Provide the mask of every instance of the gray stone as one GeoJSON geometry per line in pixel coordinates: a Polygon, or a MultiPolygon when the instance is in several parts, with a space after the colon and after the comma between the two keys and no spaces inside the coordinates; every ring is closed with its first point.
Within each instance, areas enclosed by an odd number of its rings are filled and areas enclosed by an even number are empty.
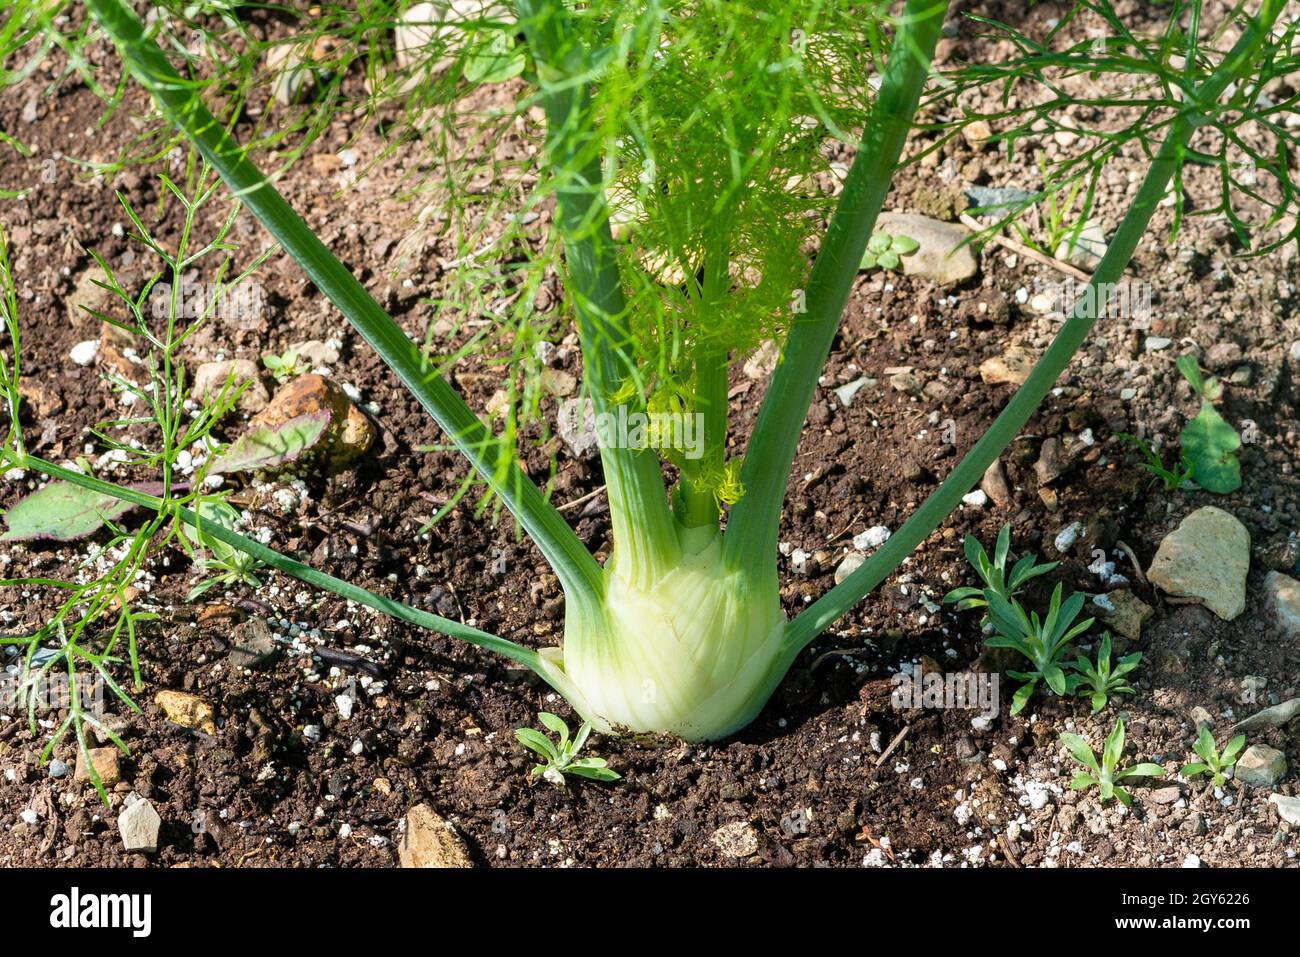
{"type": "Polygon", "coordinates": [[[118,817],[118,825],[124,848],[129,852],[153,853],[157,851],[161,819],[154,807],[148,800],[138,798],[133,802],[128,804],[118,817]]]}
{"type": "Polygon", "coordinates": [[[1033,356],[1016,346],[1011,346],[1002,355],[989,358],[979,365],[979,372],[982,379],[986,384],[994,385],[1001,384],[1021,385],[1026,381],[1035,361],[1033,356]]]}
{"type": "Polygon", "coordinates": [[[1224,620],[1232,620],[1244,612],[1246,577],[1250,560],[1250,542],[1248,530],[1235,517],[1217,507],[1205,506],[1190,514],[1162,541],[1147,573],[1150,582],[1173,596],[1194,598],[1224,620]]]}
{"type": "Polygon", "coordinates": [[[261,412],[268,404],[271,397],[261,380],[259,367],[251,360],[237,359],[203,363],[195,371],[190,396],[199,401],[206,401],[220,396],[229,378],[232,391],[247,381],[247,386],[240,395],[237,405],[240,410],[251,413],[261,412]]]}
{"type": "Polygon", "coordinates": [[[1274,570],[1266,576],[1264,586],[1269,606],[1273,611],[1278,624],[1287,635],[1292,638],[1300,637],[1300,584],[1297,580],[1274,570]]]}
{"type": "Polygon", "coordinates": [[[906,236],[920,244],[918,250],[902,257],[904,275],[917,275],[931,279],[940,285],[956,284],[974,276],[979,269],[971,244],[967,241],[971,234],[964,226],[943,222],[916,214],[884,213],[877,218],[876,230],[892,236],[906,236]]]}
{"type": "Polygon", "coordinates": [[[271,663],[279,653],[279,647],[272,636],[268,625],[261,618],[252,618],[235,627],[232,634],[232,649],[229,655],[230,665],[237,670],[261,668],[271,663]]]}
{"type": "Polygon", "coordinates": [[[1253,787],[1274,787],[1285,775],[1288,768],[1284,753],[1265,745],[1256,744],[1247,749],[1238,760],[1235,766],[1233,775],[1236,780],[1253,787]]]}
{"type": "Polygon", "coordinates": [[[1300,798],[1274,793],[1269,798],[1269,803],[1276,806],[1280,817],[1285,821],[1295,826],[1300,826],[1300,798]]]}
{"type": "Polygon", "coordinates": [[[834,580],[836,584],[842,583],[847,577],[864,563],[865,558],[862,554],[855,552],[851,552],[845,556],[836,568],[834,574],[834,580]]]}
{"type": "Polygon", "coordinates": [[[1095,268],[1107,251],[1108,245],[1105,235],[1099,224],[1091,221],[1083,226],[1077,237],[1073,235],[1073,231],[1061,241],[1054,253],[1056,259],[1070,264],[1081,270],[1090,271],[1095,268]]]}
{"type": "Polygon", "coordinates": [[[1300,698],[1294,698],[1272,707],[1267,708],[1250,716],[1238,723],[1235,727],[1236,731],[1251,732],[1271,728],[1282,727],[1300,715],[1300,698]]]}

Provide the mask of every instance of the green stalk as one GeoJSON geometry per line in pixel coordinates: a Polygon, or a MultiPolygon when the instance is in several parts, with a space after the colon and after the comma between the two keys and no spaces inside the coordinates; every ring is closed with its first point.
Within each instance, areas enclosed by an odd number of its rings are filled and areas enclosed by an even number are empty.
{"type": "Polygon", "coordinates": [[[748,569],[753,576],[775,579],[779,521],[786,488],[807,413],[865,251],[911,126],[947,9],[946,0],[906,0],[880,87],[868,118],[864,136],[811,273],[806,298],[808,312],[792,325],[751,435],[740,477],[746,493],[732,509],[724,539],[727,561],[732,567],[748,569]]]}
{"type": "Polygon", "coordinates": [[[600,567],[560,515],[497,440],[445,380],[431,372],[420,349],[305,224],[203,105],[194,85],[181,78],[123,0],[88,0],[88,8],[116,45],[132,74],[153,97],[168,121],[188,135],[205,159],[300,265],[316,286],[333,302],[413,394],[514,515],[554,569],[569,599],[589,607],[598,605],[602,587],[600,567]]]}
{"type": "MultiPolygon", "coordinates": [[[[591,59],[577,38],[561,0],[516,0],[518,17],[537,65],[538,80],[547,117],[546,151],[549,164],[557,173],[557,223],[563,239],[588,392],[597,415],[617,416],[620,409],[609,400],[635,374],[635,366],[629,354],[633,344],[626,323],[627,305],[609,221],[601,161],[601,143],[593,130],[590,96],[584,81],[591,59]]],[[[622,448],[616,443],[602,442],[600,450],[610,509],[616,566],[646,588],[677,564],[681,557],[658,456],[655,450],[622,448]]],[[[626,407],[629,413],[642,410],[639,405],[626,407]]]]}
{"type": "Polygon", "coordinates": [[[1222,64],[1200,87],[1176,118],[1123,221],[1071,315],[1025,381],[987,431],[942,484],[884,545],[843,581],[799,615],[787,628],[788,640],[794,649],[802,649],[885,579],[946,518],[1027,423],[1086,338],[1141,241],[1198,124],[1231,82],[1237,81],[1268,34],[1283,5],[1283,0],[1264,0],[1259,17],[1252,21],[1222,64]]]}

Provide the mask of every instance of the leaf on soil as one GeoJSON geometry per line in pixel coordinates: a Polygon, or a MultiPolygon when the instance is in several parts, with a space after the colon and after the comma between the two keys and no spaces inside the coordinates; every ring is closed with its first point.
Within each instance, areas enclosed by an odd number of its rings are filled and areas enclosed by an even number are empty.
{"type": "Polygon", "coordinates": [[[0,536],[0,540],[15,541],[49,540],[70,541],[89,537],[107,522],[119,518],[135,506],[130,503],[109,495],[64,482],[53,482],[22,499],[6,511],[5,520],[8,530],[0,536]]]}
{"type": "Polygon", "coordinates": [[[1185,427],[1180,436],[1182,450],[1192,464],[1192,479],[1207,491],[1219,494],[1227,494],[1237,490],[1241,484],[1240,463],[1236,455],[1242,444],[1239,435],[1221,416],[1209,401],[1203,401],[1199,414],[1185,427]]]}
{"type": "Polygon", "coordinates": [[[213,465],[210,471],[215,474],[273,468],[293,461],[317,445],[325,434],[330,421],[330,414],[327,409],[294,417],[278,425],[256,428],[239,437],[213,465]]]}

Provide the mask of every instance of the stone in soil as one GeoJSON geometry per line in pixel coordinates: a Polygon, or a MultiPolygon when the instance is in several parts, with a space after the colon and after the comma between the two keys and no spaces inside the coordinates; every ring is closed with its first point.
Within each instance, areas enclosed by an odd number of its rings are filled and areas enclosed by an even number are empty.
{"type": "Polygon", "coordinates": [[[427,803],[411,807],[405,819],[405,828],[398,846],[400,866],[404,868],[469,868],[473,866],[467,848],[450,823],[438,815],[427,803]]]}
{"type": "Polygon", "coordinates": [[[877,219],[876,230],[892,236],[906,236],[920,244],[918,249],[902,258],[904,275],[918,275],[932,280],[942,286],[957,284],[974,276],[979,269],[969,240],[970,232],[962,225],[942,222],[922,215],[898,213],[883,213],[877,219]]]}
{"type": "Polygon", "coordinates": [[[157,850],[161,819],[153,805],[147,799],[139,798],[123,809],[118,818],[118,827],[125,850],[131,852],[152,853],[157,850]]]}
{"type": "Polygon", "coordinates": [[[232,646],[229,656],[230,665],[237,670],[262,668],[271,663],[278,654],[279,649],[265,621],[259,618],[252,618],[235,627],[231,636],[232,646]]]}
{"type": "Polygon", "coordinates": [[[834,574],[834,580],[836,584],[840,584],[854,571],[864,563],[866,557],[861,554],[856,552],[851,552],[844,557],[836,568],[834,574]]]}
{"type": "Polygon", "coordinates": [[[1103,622],[1109,625],[1120,635],[1132,641],[1140,641],[1143,624],[1153,616],[1154,609],[1127,589],[1123,589],[1106,593],[1110,608],[1098,604],[1099,616],[1103,622]]]}
{"type": "Polygon", "coordinates": [[[712,834],[711,841],[724,856],[735,859],[748,858],[757,852],[759,843],[758,836],[751,824],[745,821],[736,821],[721,826],[712,834]]]}
{"type": "Polygon", "coordinates": [[[981,363],[978,370],[982,380],[987,384],[993,385],[1002,384],[1021,385],[1026,381],[1035,361],[1033,357],[1018,347],[1012,346],[999,356],[992,357],[981,363]]]}
{"type": "Polygon", "coordinates": [[[211,735],[216,735],[215,711],[211,703],[193,694],[171,690],[161,690],[155,696],[155,702],[162,710],[168,720],[183,727],[211,735]]]}
{"type": "Polygon", "coordinates": [[[90,781],[90,765],[94,768],[102,784],[107,790],[122,781],[119,758],[119,751],[115,746],[89,750],[90,762],[88,766],[85,753],[79,750],[74,781],[90,781]]]}
{"type": "Polygon", "coordinates": [[[1276,806],[1280,817],[1289,824],[1300,827],[1300,798],[1274,793],[1269,798],[1269,803],[1276,806]]]}
{"type": "Polygon", "coordinates": [[[1279,626],[1290,638],[1300,637],[1300,582],[1289,576],[1273,570],[1265,578],[1264,586],[1269,606],[1273,611],[1279,626]]]}
{"type": "Polygon", "coordinates": [[[1205,506],[1188,515],[1177,528],[1163,539],[1147,573],[1151,582],[1170,595],[1195,599],[1224,620],[1232,620],[1244,612],[1246,578],[1250,560],[1250,540],[1248,531],[1234,516],[1214,506],[1205,506]]]}
{"type": "Polygon", "coordinates": [[[1072,460],[1067,456],[1059,439],[1055,437],[1050,437],[1042,443],[1039,457],[1034,466],[1036,476],[1040,485],[1047,485],[1054,481],[1068,471],[1072,464],[1072,460]]]}
{"type": "Polygon", "coordinates": [[[375,437],[375,429],[366,416],[353,403],[340,385],[322,376],[313,373],[298,377],[278,390],[267,406],[250,421],[250,428],[275,428],[294,418],[324,411],[329,412],[330,424],[324,444],[328,466],[335,468],[354,460],[369,449],[375,437]]]}
{"type": "Polygon", "coordinates": [[[1011,502],[1011,489],[1001,460],[996,460],[986,471],[981,481],[980,487],[997,506],[1004,507],[1011,502]]]}
{"type": "Polygon", "coordinates": [[[1083,226],[1077,236],[1067,235],[1058,246],[1054,253],[1055,258],[1085,271],[1092,271],[1106,253],[1108,246],[1105,235],[1099,224],[1090,221],[1083,226]]]}
{"type": "Polygon", "coordinates": [[[249,359],[237,359],[203,363],[196,368],[191,389],[191,397],[201,402],[214,399],[220,395],[229,379],[232,391],[239,388],[243,383],[248,383],[236,402],[237,408],[248,413],[257,413],[266,408],[270,396],[261,381],[259,367],[249,359]]]}
{"type": "Polygon", "coordinates": [[[1236,731],[1250,732],[1284,726],[1300,715],[1300,698],[1294,698],[1251,715],[1234,726],[1236,731]]]}
{"type": "Polygon", "coordinates": [[[1244,784],[1254,787],[1274,787],[1285,775],[1288,767],[1284,753],[1265,745],[1257,744],[1248,748],[1238,760],[1233,772],[1234,778],[1244,784]]]}

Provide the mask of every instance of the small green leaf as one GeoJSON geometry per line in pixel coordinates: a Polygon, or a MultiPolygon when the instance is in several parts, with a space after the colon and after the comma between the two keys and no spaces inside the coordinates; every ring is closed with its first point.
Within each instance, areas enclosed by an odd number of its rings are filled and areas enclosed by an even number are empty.
{"type": "Polygon", "coordinates": [[[19,541],[43,540],[70,541],[87,537],[102,527],[104,523],[121,517],[134,506],[117,498],[63,482],[53,482],[21,500],[6,511],[5,520],[8,530],[0,536],[0,540],[19,541]]]}
{"type": "Polygon", "coordinates": [[[870,238],[867,245],[867,250],[871,253],[879,256],[889,251],[894,244],[894,239],[888,234],[881,232],[876,232],[870,238]]]}
{"type": "Polygon", "coordinates": [[[330,411],[323,410],[291,418],[278,426],[257,428],[243,434],[214,462],[210,469],[213,474],[268,469],[292,462],[319,443],[330,423],[330,411]]]}
{"type": "Polygon", "coordinates": [[[472,84],[501,83],[521,74],[527,65],[524,51],[516,46],[514,38],[503,30],[492,30],[490,35],[482,37],[475,43],[465,61],[463,71],[464,78],[472,84]]]}
{"type": "Polygon", "coordinates": [[[1096,775],[1100,775],[1100,769],[1096,757],[1086,739],[1077,734],[1066,732],[1059,735],[1060,741],[1077,761],[1084,765],[1096,775]]]}
{"type": "Polygon", "coordinates": [[[1210,402],[1203,401],[1199,414],[1185,427],[1180,435],[1182,450],[1191,463],[1194,479],[1204,490],[1218,494],[1228,494],[1237,490],[1241,485],[1240,463],[1236,455],[1241,446],[1240,436],[1220,415],[1210,402]]]}
{"type": "Polygon", "coordinates": [[[1208,772],[1210,769],[1206,764],[1199,762],[1184,765],[1180,770],[1180,774],[1185,777],[1193,777],[1200,774],[1208,772]]]}
{"type": "Polygon", "coordinates": [[[916,251],[920,246],[919,242],[910,237],[904,236],[894,236],[892,244],[892,250],[900,256],[909,254],[916,251]]]}
{"type": "Polygon", "coordinates": [[[892,251],[888,251],[878,256],[878,263],[883,268],[892,270],[898,268],[900,260],[897,254],[892,251]]]}
{"type": "Polygon", "coordinates": [[[1245,735],[1238,735],[1231,740],[1225,747],[1219,761],[1220,766],[1225,768],[1236,762],[1235,758],[1244,746],[1246,740],[1245,735]]]}
{"type": "Polygon", "coordinates": [[[1037,683],[1032,681],[1019,687],[1014,693],[1012,705],[1010,711],[1010,715],[1017,715],[1024,709],[1035,689],[1037,683]]]}
{"type": "Polygon", "coordinates": [[[558,716],[552,713],[546,712],[539,712],[538,716],[540,723],[559,737],[560,741],[560,750],[562,751],[568,742],[569,736],[569,730],[567,724],[558,716]]]}
{"type": "Polygon", "coordinates": [[[1103,709],[1107,702],[1107,693],[1100,691],[1092,692],[1091,698],[1091,702],[1093,713],[1097,713],[1103,709]]]}
{"type": "Polygon", "coordinates": [[[1093,777],[1085,772],[1076,772],[1076,773],[1070,784],[1071,789],[1075,790],[1079,790],[1098,785],[1098,781],[1093,777]]]}
{"type": "Polygon", "coordinates": [[[1120,777],[1124,778],[1139,777],[1164,777],[1166,772],[1162,766],[1152,763],[1142,763],[1123,771],[1120,777]]]}
{"type": "Polygon", "coordinates": [[[552,741],[539,731],[531,728],[518,728],[515,733],[517,740],[526,747],[551,761],[557,760],[558,756],[552,741]]]}

